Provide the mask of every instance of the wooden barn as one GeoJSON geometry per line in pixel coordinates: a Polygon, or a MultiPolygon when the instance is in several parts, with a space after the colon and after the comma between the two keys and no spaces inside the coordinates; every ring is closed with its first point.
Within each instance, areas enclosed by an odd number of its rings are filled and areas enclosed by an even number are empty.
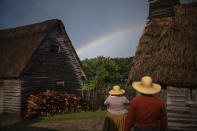
{"type": "Polygon", "coordinates": [[[166,103],[167,110],[168,114],[168,131],[197,131],[197,3],[189,3],[191,4],[179,5],[174,6],[174,16],[161,18],[155,18],[148,21],[141,37],[133,60],[129,77],[127,82],[130,84],[134,81],[139,81],[142,77],[147,75],[152,77],[154,83],[158,83],[162,85],[162,91],[159,95],[166,103]]]}
{"type": "Polygon", "coordinates": [[[65,91],[69,93],[74,93],[78,95],[81,95],[82,84],[83,80],[86,76],[81,63],[73,46],[65,30],[63,23],[59,19],[54,19],[43,22],[11,29],[0,30],[0,114],[4,113],[15,114],[21,116],[24,111],[25,107],[26,99],[29,94],[35,94],[44,91],[48,89],[56,90],[65,91]]]}

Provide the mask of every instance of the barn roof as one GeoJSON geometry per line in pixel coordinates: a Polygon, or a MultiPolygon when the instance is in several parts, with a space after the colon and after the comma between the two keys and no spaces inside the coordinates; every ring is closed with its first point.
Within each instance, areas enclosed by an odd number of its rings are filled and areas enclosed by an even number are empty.
{"type": "Polygon", "coordinates": [[[63,24],[60,20],[56,19],[52,19],[52,20],[45,21],[40,23],[33,24],[15,28],[10,29],[0,30],[0,78],[6,78],[19,77],[22,73],[24,69],[27,65],[35,52],[43,42],[45,39],[47,37],[54,27],[58,25],[60,28],[65,40],[67,40],[68,44],[69,47],[75,59],[77,64],[82,72],[82,76],[86,77],[86,75],[82,67],[82,65],[78,56],[74,48],[73,47],[71,42],[66,32],[63,24]]]}
{"type": "Polygon", "coordinates": [[[197,3],[192,3],[185,5],[178,5],[174,6],[174,11],[175,15],[171,17],[163,18],[156,18],[149,21],[147,23],[143,33],[140,39],[138,47],[133,60],[131,70],[128,79],[127,84],[131,83],[132,81],[136,81],[140,80],[142,76],[148,75],[152,77],[154,82],[166,85],[183,87],[196,86],[197,84],[197,3]]]}

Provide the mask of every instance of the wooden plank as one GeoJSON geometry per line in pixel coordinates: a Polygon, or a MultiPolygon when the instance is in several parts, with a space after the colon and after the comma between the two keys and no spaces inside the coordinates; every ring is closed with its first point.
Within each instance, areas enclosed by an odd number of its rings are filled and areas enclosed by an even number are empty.
{"type": "Polygon", "coordinates": [[[14,109],[20,110],[20,105],[4,105],[4,111],[9,110],[16,110],[14,109]]]}
{"type": "Polygon", "coordinates": [[[170,93],[172,94],[168,93],[167,96],[170,97],[185,97],[188,96],[184,94],[186,93],[180,94],[174,94],[170,93]]]}
{"type": "Polygon", "coordinates": [[[10,108],[8,111],[8,109],[4,111],[4,113],[15,114],[21,115],[20,114],[20,110],[18,109],[14,109],[10,110],[10,108]]]}
{"type": "Polygon", "coordinates": [[[182,131],[183,130],[188,130],[189,131],[190,128],[192,131],[193,131],[195,130],[192,130],[197,128],[197,125],[192,123],[182,124],[184,123],[174,122],[168,122],[168,129],[177,129],[182,131]]]}
{"type": "Polygon", "coordinates": [[[169,17],[174,15],[173,6],[177,3],[170,0],[171,1],[166,1],[166,0],[164,1],[149,1],[149,15],[148,17],[149,19],[156,18],[169,17]]]}
{"type": "Polygon", "coordinates": [[[178,100],[175,100],[167,99],[167,105],[169,105],[176,104],[185,106],[186,105],[186,101],[177,99],[178,100]]]}
{"type": "Polygon", "coordinates": [[[173,103],[175,102],[167,102],[167,106],[169,107],[174,106],[179,107],[183,107],[187,106],[186,103],[179,102],[173,103]]]}
{"type": "Polygon", "coordinates": [[[4,89],[3,84],[1,81],[0,86],[0,114],[4,113],[3,112],[4,103],[3,105],[4,96],[3,98],[4,94],[3,89],[4,89]]]}
{"type": "Polygon", "coordinates": [[[150,4],[158,2],[160,2],[160,0],[149,0],[149,2],[150,4]]]}
{"type": "Polygon", "coordinates": [[[8,92],[4,91],[4,94],[7,94],[9,96],[14,96],[12,97],[16,96],[20,96],[21,94],[20,95],[20,90],[16,91],[18,92],[12,92],[6,91],[8,92]]]}
{"type": "Polygon", "coordinates": [[[20,98],[21,93],[20,86],[21,85],[21,81],[17,79],[13,80],[5,80],[4,83],[4,88],[3,92],[4,90],[3,99],[4,97],[3,104],[3,109],[5,113],[17,113],[17,115],[19,111],[20,112],[21,96],[20,98]]]}
{"type": "Polygon", "coordinates": [[[168,96],[168,100],[171,101],[175,101],[173,102],[179,101],[183,101],[184,103],[187,99],[187,97],[185,96],[170,96],[166,95],[168,96]]]}
{"type": "Polygon", "coordinates": [[[181,118],[179,119],[184,118],[191,119],[189,118],[193,119],[196,119],[197,121],[197,114],[188,114],[184,113],[184,114],[179,112],[173,113],[168,112],[167,115],[168,113],[168,118],[181,118]]]}
{"type": "Polygon", "coordinates": [[[168,122],[175,122],[187,124],[188,123],[192,123],[197,125],[197,119],[187,118],[181,118],[181,119],[177,117],[178,118],[173,117],[175,118],[170,118],[172,117],[168,118],[168,122]]]}
{"type": "Polygon", "coordinates": [[[186,107],[178,107],[180,108],[174,107],[167,107],[167,111],[170,113],[180,113],[184,114],[184,113],[188,114],[192,114],[196,115],[197,114],[197,110],[195,109],[190,108],[186,107]]]}
{"type": "Polygon", "coordinates": [[[168,87],[167,88],[167,106],[172,106],[170,105],[179,106],[186,106],[187,93],[187,89],[183,88],[178,88],[170,86],[168,87]]]}
{"type": "Polygon", "coordinates": [[[11,104],[13,105],[5,106],[4,107],[4,111],[9,110],[19,110],[20,112],[21,107],[18,105],[17,105],[11,104]]]}
{"type": "Polygon", "coordinates": [[[194,129],[188,129],[188,127],[184,128],[176,127],[168,127],[168,131],[197,131],[194,129]]]}

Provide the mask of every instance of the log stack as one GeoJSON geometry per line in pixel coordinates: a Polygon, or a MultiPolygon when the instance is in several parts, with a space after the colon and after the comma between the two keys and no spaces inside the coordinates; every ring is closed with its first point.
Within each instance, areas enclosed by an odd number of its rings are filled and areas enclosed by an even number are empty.
{"type": "Polygon", "coordinates": [[[27,99],[27,108],[25,118],[35,118],[45,116],[51,116],[58,112],[65,112],[63,113],[72,112],[85,111],[90,110],[94,110],[94,109],[90,104],[80,97],[77,97],[77,96],[73,94],[69,94],[65,92],[59,92],[50,90],[46,90],[48,91],[42,92],[36,95],[32,95],[31,93],[27,99]]]}

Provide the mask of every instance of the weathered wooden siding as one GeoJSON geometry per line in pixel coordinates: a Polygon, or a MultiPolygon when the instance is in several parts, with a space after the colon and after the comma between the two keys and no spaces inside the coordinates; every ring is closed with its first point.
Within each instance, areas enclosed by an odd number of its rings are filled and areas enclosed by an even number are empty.
{"type": "Polygon", "coordinates": [[[3,89],[3,113],[7,113],[11,114],[20,115],[21,111],[21,81],[19,80],[13,79],[15,80],[4,80],[2,81],[3,89]]]}
{"type": "MultiPolygon", "coordinates": [[[[154,96],[158,97],[164,101],[166,102],[167,97],[166,93],[167,91],[165,87],[162,87],[162,89],[159,93],[154,95],[154,96]]],[[[140,93],[136,91],[136,97],[142,95],[140,93]]]]}
{"type": "MultiPolygon", "coordinates": [[[[197,129],[197,99],[193,100],[195,101],[190,101],[189,97],[188,99],[190,92],[191,92],[189,88],[178,88],[170,86],[171,87],[167,87],[167,102],[168,120],[168,130],[171,131],[196,131],[197,129]]],[[[197,93],[196,88],[193,88],[193,92],[197,93]]],[[[197,97],[197,94],[195,94],[195,97],[197,97]]]]}
{"type": "Polygon", "coordinates": [[[24,71],[22,79],[22,107],[24,110],[25,106],[25,100],[29,94],[35,94],[44,91],[48,89],[59,90],[65,91],[69,93],[74,93],[80,95],[81,95],[82,84],[81,75],[80,69],[77,67],[74,59],[72,55],[71,51],[66,42],[62,37],[60,33],[59,32],[59,28],[57,27],[50,33],[48,37],[41,46],[38,50],[33,56],[29,65],[24,71]],[[51,52],[51,45],[61,46],[60,47],[60,51],[59,53],[51,52]],[[64,81],[64,85],[61,86],[56,83],[62,81],[64,81]]]}
{"type": "Polygon", "coordinates": [[[149,16],[148,18],[150,19],[155,18],[170,17],[174,15],[173,8],[173,7],[175,4],[179,4],[180,3],[179,0],[149,0],[149,16]]]}
{"type": "Polygon", "coordinates": [[[157,94],[154,96],[161,98],[165,103],[167,99],[167,94],[166,96],[167,92],[166,94],[167,90],[166,88],[162,86],[162,90],[157,94]]]}
{"type": "Polygon", "coordinates": [[[3,93],[4,95],[3,90],[3,81],[0,81],[0,114],[4,113],[3,112],[3,93]]]}

